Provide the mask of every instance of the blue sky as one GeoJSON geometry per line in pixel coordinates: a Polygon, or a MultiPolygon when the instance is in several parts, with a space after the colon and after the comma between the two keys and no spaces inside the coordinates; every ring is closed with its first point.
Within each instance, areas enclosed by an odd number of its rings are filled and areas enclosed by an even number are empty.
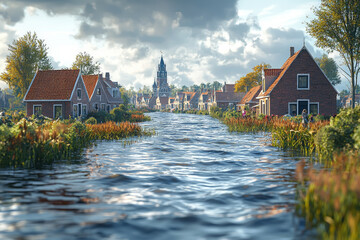
{"type": "MultiPolygon", "coordinates": [[[[28,31],[36,32],[40,38],[44,39],[55,68],[70,67],[77,53],[85,51],[92,55],[101,65],[102,72],[110,72],[113,81],[116,81],[127,88],[132,87],[138,88],[144,85],[151,86],[162,50],[167,67],[169,83],[181,86],[216,81],[232,83],[248,72],[257,64],[268,63],[275,68],[280,67],[288,57],[290,45],[297,50],[301,48],[305,39],[307,47],[316,58],[325,52],[313,46],[315,41],[306,32],[305,22],[313,17],[311,7],[319,5],[321,0],[287,1],[289,0],[267,1],[263,0],[243,1],[230,0],[224,1],[211,0],[181,1],[154,0],[150,1],[144,0],[131,1],[123,0],[114,1],[108,0],[80,0],[76,1],[66,0],[3,0],[0,4],[0,52],[0,72],[4,71],[8,44],[28,31]]],[[[336,53],[331,55],[340,65],[341,60],[336,53]]],[[[344,88],[347,84],[345,79],[343,84],[338,89],[344,88]]]]}

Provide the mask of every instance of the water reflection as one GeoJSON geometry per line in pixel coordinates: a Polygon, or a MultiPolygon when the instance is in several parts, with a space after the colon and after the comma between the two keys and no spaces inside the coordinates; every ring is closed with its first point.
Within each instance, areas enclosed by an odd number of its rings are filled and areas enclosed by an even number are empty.
{"type": "Polygon", "coordinates": [[[152,137],[143,138],[124,141],[99,142],[91,148],[85,151],[83,158],[75,163],[61,162],[46,170],[0,170],[0,239],[173,239],[263,239],[269,236],[273,239],[299,239],[309,237],[303,235],[304,225],[301,219],[297,219],[294,214],[295,193],[293,177],[296,162],[302,159],[296,156],[290,156],[269,146],[265,140],[269,136],[263,135],[229,134],[225,126],[217,121],[206,116],[160,113],[150,113],[153,121],[142,123],[144,127],[156,130],[158,134],[152,137]]]}

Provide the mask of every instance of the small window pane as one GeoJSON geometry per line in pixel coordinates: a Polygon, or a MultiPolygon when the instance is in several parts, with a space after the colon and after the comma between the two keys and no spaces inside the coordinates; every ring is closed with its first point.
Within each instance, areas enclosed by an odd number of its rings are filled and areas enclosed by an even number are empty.
{"type": "Polygon", "coordinates": [[[101,89],[99,87],[97,90],[97,95],[101,95],[101,89]]]}
{"type": "Polygon", "coordinates": [[[101,111],[105,111],[105,104],[101,104],[101,111]]]}
{"type": "Polygon", "coordinates": [[[82,106],[82,111],[83,115],[87,115],[87,106],[85,105],[82,106]]]}
{"type": "Polygon", "coordinates": [[[81,89],[78,89],[77,91],[77,95],[78,99],[81,99],[81,89]]]}
{"type": "Polygon", "coordinates": [[[318,104],[317,103],[315,104],[310,104],[310,114],[316,114],[317,116],[318,112],[318,104]]]}
{"type": "Polygon", "coordinates": [[[73,105],[73,116],[75,117],[79,116],[77,115],[78,113],[78,106],[77,105],[73,105]]]}
{"type": "Polygon", "coordinates": [[[298,88],[307,88],[309,87],[308,80],[308,76],[306,75],[299,75],[298,78],[298,88]]]}
{"type": "Polygon", "coordinates": [[[42,113],[42,107],[40,106],[34,106],[34,115],[41,115],[42,113]]]}
{"type": "Polygon", "coordinates": [[[55,106],[54,109],[54,118],[57,119],[62,117],[62,106],[55,106]]]}
{"type": "Polygon", "coordinates": [[[290,104],[290,110],[289,114],[292,116],[296,116],[297,114],[297,104],[290,104]]]}

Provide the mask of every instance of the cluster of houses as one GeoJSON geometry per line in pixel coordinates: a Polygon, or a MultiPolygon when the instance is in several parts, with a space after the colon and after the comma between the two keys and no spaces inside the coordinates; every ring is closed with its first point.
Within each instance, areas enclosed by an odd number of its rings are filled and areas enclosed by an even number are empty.
{"type": "Polygon", "coordinates": [[[80,70],[48,70],[46,71],[38,71],[35,75],[25,95],[24,100],[26,104],[27,114],[29,116],[33,114],[40,114],[52,118],[84,117],[90,112],[104,111],[109,112],[123,103],[119,89],[120,87],[117,83],[110,80],[110,74],[106,73],[104,78],[102,74],[96,75],[82,75],[80,70]]]}
{"type": "MultiPolygon", "coordinates": [[[[167,81],[167,70],[162,55],[157,71],[157,76],[154,81],[152,94],[138,94],[132,99],[132,103],[138,108],[148,108],[162,110],[187,110],[194,109],[210,111],[211,107],[215,106],[225,109],[231,107],[240,110],[247,107],[258,114],[273,115],[300,115],[304,108],[310,113],[314,114],[335,115],[337,106],[337,92],[304,45],[299,51],[295,52],[293,47],[290,48],[290,55],[281,68],[265,69],[262,75],[262,85],[251,88],[246,92],[235,92],[234,84],[224,84],[221,90],[208,89],[196,92],[177,92],[175,96],[171,96],[171,91],[167,81]]],[[[63,118],[84,116],[93,111],[109,111],[123,103],[119,89],[120,87],[117,83],[110,80],[110,74],[106,72],[105,77],[101,75],[82,75],[80,70],[50,70],[46,71],[38,71],[32,81],[24,98],[27,109],[27,115],[40,114],[53,118],[63,118]]]]}
{"type": "Polygon", "coordinates": [[[195,92],[177,92],[175,97],[170,97],[170,91],[167,84],[166,73],[166,67],[162,58],[158,67],[157,82],[154,83],[152,95],[139,94],[133,98],[133,103],[137,108],[146,107],[161,110],[186,110],[193,109],[210,111],[211,107],[215,106],[225,109],[231,107],[240,110],[246,108],[250,109],[258,114],[273,115],[300,115],[305,108],[308,113],[317,114],[332,115],[336,114],[337,106],[337,91],[330,82],[304,45],[299,51],[295,52],[293,47],[290,48],[290,55],[281,68],[264,69],[262,76],[262,85],[253,87],[246,92],[235,92],[234,84],[224,84],[222,90],[210,90],[195,92]],[[159,92],[159,85],[163,86],[159,92]]]}

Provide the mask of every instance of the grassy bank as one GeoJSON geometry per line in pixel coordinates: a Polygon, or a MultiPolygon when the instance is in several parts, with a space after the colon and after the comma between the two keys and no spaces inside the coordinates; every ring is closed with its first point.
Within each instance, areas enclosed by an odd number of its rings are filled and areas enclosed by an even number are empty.
{"type": "Polygon", "coordinates": [[[211,115],[221,120],[228,126],[230,131],[243,132],[270,132],[272,139],[272,145],[285,150],[294,150],[307,156],[312,155],[314,160],[322,163],[323,169],[311,167],[305,168],[304,162],[297,165],[296,177],[299,183],[297,213],[305,218],[309,228],[317,228],[320,236],[324,239],[360,239],[360,153],[360,107],[353,109],[343,109],[336,117],[332,117],[329,121],[325,121],[322,116],[316,117],[314,122],[304,128],[300,122],[302,118],[296,117],[292,118],[288,117],[264,116],[255,117],[250,115],[245,118],[232,111],[223,112],[215,108],[211,115]]]}
{"type": "MultiPolygon", "coordinates": [[[[136,136],[150,135],[154,133],[143,129],[135,123],[125,122],[116,123],[116,122],[97,123],[95,118],[87,120],[86,124],[80,121],[74,120],[58,120],[54,121],[43,117],[23,118],[19,120],[16,118],[8,116],[0,119],[0,167],[23,168],[38,168],[52,163],[57,160],[68,159],[75,159],[79,157],[83,149],[90,146],[96,140],[110,140],[136,136]]],[[[139,113],[135,116],[141,116],[139,113]]]]}

